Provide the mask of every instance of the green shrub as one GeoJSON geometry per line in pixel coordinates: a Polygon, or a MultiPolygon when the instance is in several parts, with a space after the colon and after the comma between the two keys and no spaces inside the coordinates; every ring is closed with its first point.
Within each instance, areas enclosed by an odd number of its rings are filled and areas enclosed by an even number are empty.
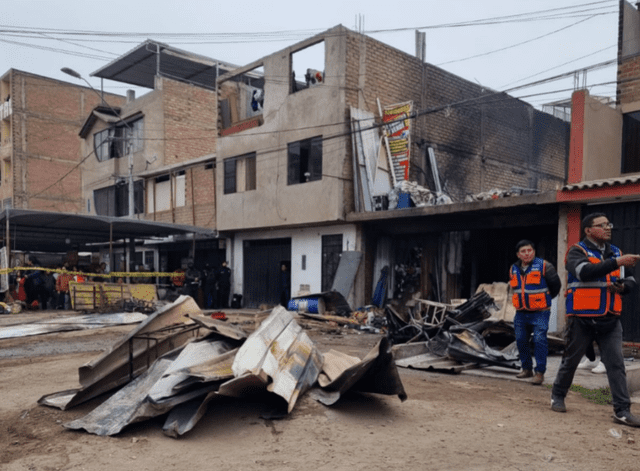
{"type": "MultiPolygon", "coordinates": [[[[612,398],[610,388],[608,387],[593,389],[586,388],[577,384],[572,384],[570,390],[578,393],[585,398],[590,401],[596,404],[605,405],[612,405],[612,398]]],[[[546,386],[551,389],[552,385],[551,385],[546,386]]]]}

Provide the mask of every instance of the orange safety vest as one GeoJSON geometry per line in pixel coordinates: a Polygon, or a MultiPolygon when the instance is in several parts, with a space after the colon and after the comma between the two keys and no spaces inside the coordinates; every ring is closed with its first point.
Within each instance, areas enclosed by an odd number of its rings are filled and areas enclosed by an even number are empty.
{"type": "Polygon", "coordinates": [[[174,275],[171,280],[175,287],[181,287],[184,285],[185,281],[184,269],[179,269],[174,271],[176,272],[174,273],[182,273],[179,275],[174,275]]]}
{"type": "Polygon", "coordinates": [[[518,310],[535,311],[541,311],[548,310],[551,305],[551,298],[548,286],[544,277],[546,269],[546,264],[544,260],[540,258],[534,258],[531,264],[523,273],[517,265],[512,265],[510,283],[514,293],[512,297],[513,306],[518,310]]]}
{"type": "MultiPolygon", "coordinates": [[[[621,272],[619,267],[618,269],[595,281],[583,282],[569,272],[568,277],[566,299],[566,311],[568,316],[594,317],[603,316],[609,313],[620,315],[622,311],[622,298],[619,293],[612,293],[606,288],[621,279],[621,272]]],[[[581,242],[573,246],[580,248],[586,255],[590,263],[600,263],[605,260],[600,252],[590,249],[585,243],[581,242]]],[[[618,247],[611,245],[613,257],[619,257],[622,253],[618,247]]]]}

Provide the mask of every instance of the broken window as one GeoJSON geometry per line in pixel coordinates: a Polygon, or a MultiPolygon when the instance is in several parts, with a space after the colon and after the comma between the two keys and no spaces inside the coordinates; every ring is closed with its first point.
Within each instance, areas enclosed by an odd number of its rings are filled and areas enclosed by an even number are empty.
{"type": "Polygon", "coordinates": [[[183,207],[186,203],[186,179],[184,170],[174,174],[166,174],[154,178],[147,187],[147,193],[148,213],[167,211],[174,207],[183,207]]]}
{"type": "Polygon", "coordinates": [[[254,152],[241,156],[224,159],[224,194],[229,194],[239,192],[250,191],[256,189],[256,153],[254,152]]]}
{"type": "Polygon", "coordinates": [[[322,179],[322,135],[308,139],[294,142],[288,144],[288,185],[303,183],[322,179]]]}
{"type": "Polygon", "coordinates": [[[640,172],[640,111],[629,113],[623,115],[623,132],[621,173],[631,173],[640,172]]]}
{"type": "Polygon", "coordinates": [[[113,158],[118,158],[127,155],[129,152],[134,153],[143,150],[144,146],[144,140],[143,136],[144,126],[144,121],[142,117],[131,121],[124,121],[116,125],[98,132],[94,134],[94,149],[98,161],[103,162],[113,158]]]}
{"type": "Polygon", "coordinates": [[[295,52],[291,54],[291,92],[294,93],[298,91],[324,84],[325,74],[324,76],[325,48],[324,40],[313,45],[295,52]]]}
{"type": "Polygon", "coordinates": [[[260,66],[219,84],[219,112],[222,136],[259,126],[263,123],[262,118],[265,99],[263,66],[260,66]]]}
{"type": "MultiPolygon", "coordinates": [[[[129,203],[128,199],[129,193],[129,185],[124,181],[112,186],[96,190],[94,190],[94,205],[97,215],[121,217],[129,214],[129,203]]],[[[144,213],[144,184],[142,180],[134,181],[134,214],[144,213]]]]}

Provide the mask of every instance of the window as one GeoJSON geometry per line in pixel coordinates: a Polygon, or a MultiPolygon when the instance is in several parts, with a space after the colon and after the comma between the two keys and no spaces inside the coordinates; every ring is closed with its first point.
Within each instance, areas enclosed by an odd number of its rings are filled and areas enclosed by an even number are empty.
{"type": "Polygon", "coordinates": [[[262,125],[264,121],[262,115],[265,102],[264,75],[264,67],[261,65],[232,77],[218,84],[218,112],[221,122],[220,135],[224,136],[248,130],[262,125]]]}
{"type": "Polygon", "coordinates": [[[322,137],[318,136],[310,139],[294,142],[288,144],[288,185],[303,183],[322,179],[322,137]]]}
{"type": "Polygon", "coordinates": [[[106,161],[112,158],[118,158],[126,155],[129,151],[133,153],[144,149],[144,140],[143,136],[144,130],[144,119],[140,118],[129,122],[123,122],[114,126],[94,134],[94,148],[97,159],[101,162],[106,161]]]}
{"type": "Polygon", "coordinates": [[[171,201],[173,200],[173,208],[186,206],[186,189],[185,184],[186,180],[184,171],[180,171],[177,175],[172,175],[168,174],[156,177],[147,185],[147,191],[148,213],[158,212],[170,210],[172,207],[171,201]],[[173,185],[171,180],[173,176],[173,185]],[[173,198],[172,197],[172,189],[173,191],[173,198]]]}
{"type": "Polygon", "coordinates": [[[621,173],[631,173],[640,172],[640,112],[631,112],[623,115],[623,121],[622,166],[621,173]]]}
{"type": "Polygon", "coordinates": [[[324,84],[325,76],[324,72],[325,52],[325,46],[324,41],[315,44],[300,50],[296,51],[291,54],[291,93],[293,93],[324,84]]]}
{"type": "Polygon", "coordinates": [[[256,152],[241,156],[224,159],[224,194],[229,194],[239,192],[250,191],[256,189],[256,152]]]}
{"type": "MultiPolygon", "coordinates": [[[[124,182],[115,185],[97,190],[94,190],[94,206],[97,214],[99,215],[120,217],[129,215],[129,203],[128,205],[129,185],[124,182]]],[[[134,181],[134,214],[144,213],[144,185],[142,180],[134,181]]]]}

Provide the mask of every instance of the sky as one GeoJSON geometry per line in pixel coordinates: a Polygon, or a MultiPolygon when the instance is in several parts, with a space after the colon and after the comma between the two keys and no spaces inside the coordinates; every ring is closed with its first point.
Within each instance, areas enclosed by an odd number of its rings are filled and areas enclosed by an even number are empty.
{"type": "MultiPolygon", "coordinates": [[[[147,39],[159,41],[181,49],[240,66],[271,54],[339,24],[360,31],[409,54],[415,54],[415,29],[426,32],[426,61],[492,90],[505,91],[540,108],[543,104],[569,99],[575,87],[587,87],[592,95],[615,97],[618,20],[619,0],[590,1],[562,0],[414,0],[410,1],[348,0],[301,1],[265,0],[222,1],[218,0],[108,0],[4,0],[0,9],[0,75],[13,68],[82,85],[82,81],[63,74],[59,69],[67,67],[79,72],[94,88],[100,89],[100,80],[89,75],[147,39]]],[[[124,95],[131,86],[105,80],[104,90],[124,95]]],[[[145,89],[137,89],[137,97],[145,89]]]]}

